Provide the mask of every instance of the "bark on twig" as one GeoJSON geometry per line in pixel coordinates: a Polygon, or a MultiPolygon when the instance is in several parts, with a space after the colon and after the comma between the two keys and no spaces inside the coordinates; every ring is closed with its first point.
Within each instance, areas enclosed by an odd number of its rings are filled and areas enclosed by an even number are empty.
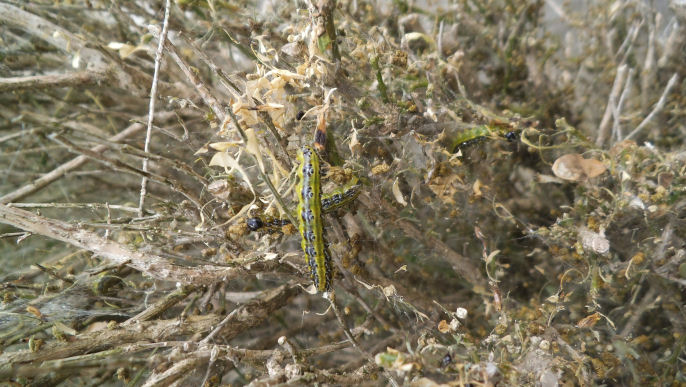
{"type": "MultiPolygon", "coordinates": [[[[54,342],[46,345],[37,352],[27,350],[7,353],[0,355],[0,380],[5,379],[12,375],[16,374],[23,365],[55,359],[65,359],[91,352],[105,351],[114,347],[118,347],[123,350],[122,344],[148,342],[162,342],[170,338],[188,336],[209,332],[223,319],[221,315],[212,314],[201,316],[191,316],[182,320],[178,319],[147,321],[139,321],[135,324],[122,324],[111,329],[81,334],[75,337],[75,340],[68,342],[54,342]]],[[[274,312],[284,306],[295,296],[301,292],[301,286],[294,284],[287,284],[266,291],[257,298],[235,309],[231,314],[235,317],[223,325],[220,333],[222,340],[229,340],[244,331],[262,323],[266,319],[272,316],[274,312]]],[[[192,348],[194,343],[189,343],[192,348]]]]}
{"type": "Polygon", "coordinates": [[[29,90],[52,89],[62,87],[78,87],[99,84],[108,80],[108,76],[107,72],[86,71],[79,71],[74,73],[62,74],[57,74],[30,76],[9,78],[0,78],[0,92],[18,91],[25,90],[29,90]]]}
{"type": "Polygon", "coordinates": [[[58,240],[89,251],[115,264],[124,264],[141,272],[146,275],[159,280],[176,281],[191,285],[208,285],[220,281],[227,281],[240,276],[248,275],[253,270],[261,271],[267,267],[277,265],[276,260],[265,261],[252,264],[250,270],[242,267],[224,267],[212,265],[182,266],[162,257],[155,255],[135,250],[127,246],[104,238],[93,232],[82,229],[77,226],[57,220],[48,218],[26,211],[0,204],[0,223],[5,223],[29,232],[58,240]]]}

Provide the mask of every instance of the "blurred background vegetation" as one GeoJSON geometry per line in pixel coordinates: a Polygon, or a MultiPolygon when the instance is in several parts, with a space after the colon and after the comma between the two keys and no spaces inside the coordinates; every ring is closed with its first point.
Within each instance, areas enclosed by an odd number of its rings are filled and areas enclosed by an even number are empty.
{"type": "Polygon", "coordinates": [[[265,385],[288,384],[459,386],[685,385],[686,187],[686,125],[686,4],[682,1],[517,1],[495,0],[413,1],[318,0],[278,1],[0,1],[0,380],[9,385],[265,385]],[[314,128],[326,129],[324,193],[334,191],[353,176],[360,177],[359,199],[323,217],[335,269],[333,298],[313,293],[298,234],[291,225],[250,232],[245,220],[252,217],[286,218],[297,206],[294,190],[296,149],[313,142],[314,128]]]}

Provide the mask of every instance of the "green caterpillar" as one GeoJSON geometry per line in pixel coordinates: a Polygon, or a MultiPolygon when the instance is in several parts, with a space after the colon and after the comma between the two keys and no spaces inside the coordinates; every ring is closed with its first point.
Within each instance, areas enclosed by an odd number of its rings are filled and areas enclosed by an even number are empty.
{"type": "Polygon", "coordinates": [[[480,125],[465,130],[458,133],[456,137],[454,138],[450,147],[451,152],[455,153],[461,149],[489,138],[498,137],[504,137],[509,141],[514,141],[517,137],[517,131],[509,131],[501,127],[488,125],[480,125]]]}
{"type": "MultiPolygon", "coordinates": [[[[360,192],[359,178],[355,177],[341,188],[334,191],[326,195],[321,195],[321,212],[324,214],[329,213],[348,204],[359,196],[360,192]]],[[[254,231],[265,230],[270,233],[280,232],[282,227],[291,224],[290,220],[283,218],[278,218],[265,215],[258,215],[246,219],[246,225],[250,231],[254,231]]]]}
{"type": "MultiPolygon", "coordinates": [[[[297,216],[298,220],[298,228],[301,238],[301,247],[305,255],[310,275],[318,292],[322,293],[330,291],[333,274],[331,259],[324,233],[322,214],[326,212],[330,212],[345,205],[359,196],[359,180],[355,177],[343,187],[323,197],[321,191],[319,156],[311,146],[303,146],[297,155],[298,165],[296,173],[298,180],[296,189],[298,198],[297,216]]],[[[290,224],[290,220],[264,216],[257,216],[246,219],[246,226],[252,231],[264,229],[270,232],[282,231],[282,227],[290,224]]]]}
{"type": "Polygon", "coordinates": [[[325,242],[323,230],[320,175],[319,159],[313,148],[309,146],[303,146],[297,157],[299,164],[297,171],[298,181],[297,192],[299,200],[297,212],[299,221],[299,230],[301,237],[301,247],[306,256],[311,277],[318,292],[326,292],[330,290],[332,277],[331,257],[325,242]]]}

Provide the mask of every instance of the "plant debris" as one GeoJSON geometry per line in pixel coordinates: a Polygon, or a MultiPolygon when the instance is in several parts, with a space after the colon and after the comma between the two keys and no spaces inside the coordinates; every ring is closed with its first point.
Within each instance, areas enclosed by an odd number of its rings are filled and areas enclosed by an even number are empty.
{"type": "Polygon", "coordinates": [[[0,2],[0,126],[0,237],[0,381],[14,385],[395,385],[433,386],[686,385],[686,310],[686,154],[684,150],[686,107],[686,6],[679,0],[657,5],[629,0],[582,3],[489,0],[431,2],[339,0],[264,2],[204,0],[102,2],[0,2]],[[296,207],[305,190],[298,185],[296,153],[304,146],[315,146],[321,160],[321,186],[323,224],[332,261],[332,292],[323,296],[314,289],[301,246],[296,207]]]}

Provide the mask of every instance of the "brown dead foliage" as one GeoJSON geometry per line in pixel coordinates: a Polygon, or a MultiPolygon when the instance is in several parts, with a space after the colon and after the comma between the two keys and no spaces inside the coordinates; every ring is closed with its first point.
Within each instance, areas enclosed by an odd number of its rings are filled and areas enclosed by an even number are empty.
{"type": "Polygon", "coordinates": [[[684,150],[686,11],[682,2],[669,2],[669,10],[634,0],[602,1],[569,9],[557,2],[492,0],[428,2],[343,0],[250,2],[241,0],[0,2],[0,257],[0,381],[16,385],[389,385],[684,385],[686,254],[686,157],[684,150]],[[357,201],[323,217],[335,267],[333,298],[313,294],[294,225],[277,223],[267,231],[251,232],[246,219],[258,216],[295,221],[295,154],[300,146],[311,143],[316,129],[323,146],[326,192],[357,175],[361,192],[357,201]]]}

